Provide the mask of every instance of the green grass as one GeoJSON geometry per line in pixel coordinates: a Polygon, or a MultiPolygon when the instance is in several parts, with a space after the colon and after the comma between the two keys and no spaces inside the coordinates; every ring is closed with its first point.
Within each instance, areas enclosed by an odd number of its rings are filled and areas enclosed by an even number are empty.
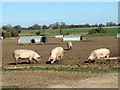
{"type": "MultiPolygon", "coordinates": [[[[88,33],[89,30],[93,28],[68,28],[66,29],[62,29],[63,34],[67,33],[74,34],[87,33],[88,33]]],[[[105,28],[103,29],[107,31],[107,33],[102,33],[90,35],[83,35],[86,36],[115,36],[118,32],[118,28],[105,28]]],[[[45,29],[47,30],[42,31],[44,30],[40,30],[41,31],[42,34],[50,35],[48,34],[52,35],[56,35],[59,34],[60,30],[61,29],[53,29],[49,30],[51,29],[45,29]]],[[[25,30],[20,32],[22,33],[20,34],[32,34],[33,33],[34,34],[39,31],[39,30],[25,30]]]]}
{"type": "Polygon", "coordinates": [[[86,68],[78,68],[64,67],[61,66],[56,68],[54,67],[48,67],[44,68],[40,67],[35,67],[25,68],[11,69],[2,68],[2,71],[29,71],[34,70],[47,71],[66,71],[79,72],[112,72],[110,71],[114,72],[113,71],[115,72],[120,70],[120,68],[114,68],[104,69],[100,69],[86,68]]]}
{"type": "Polygon", "coordinates": [[[38,32],[40,30],[23,30],[22,29],[21,34],[30,34],[38,32]]]}
{"type": "MultiPolygon", "coordinates": [[[[107,31],[107,33],[94,34],[91,36],[116,36],[116,35],[118,32],[118,28],[105,28],[103,29],[107,31]]],[[[88,34],[88,36],[89,36],[89,35],[88,34]]]]}
{"type": "MultiPolygon", "coordinates": [[[[65,33],[86,33],[91,29],[89,28],[69,28],[67,29],[62,29],[62,32],[65,33]]],[[[53,29],[49,30],[51,29],[47,29],[45,30],[47,34],[59,34],[60,30],[61,29],[53,29]]],[[[34,33],[34,34],[40,30],[24,30],[20,32],[22,33],[20,34],[30,34],[34,33]]],[[[42,31],[41,29],[40,31],[42,31]]],[[[43,31],[43,33],[44,33],[44,32],[43,31]]]]}
{"type": "MultiPolygon", "coordinates": [[[[86,33],[91,29],[89,28],[69,28],[67,29],[62,29],[62,32],[65,33],[86,33]]],[[[52,30],[47,30],[47,33],[58,33],[59,35],[60,29],[54,29],[52,30]]]]}

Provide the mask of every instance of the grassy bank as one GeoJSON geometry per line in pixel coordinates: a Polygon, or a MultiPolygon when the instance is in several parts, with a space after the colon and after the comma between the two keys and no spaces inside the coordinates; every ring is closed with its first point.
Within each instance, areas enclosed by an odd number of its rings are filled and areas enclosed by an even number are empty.
{"type": "Polygon", "coordinates": [[[114,68],[104,69],[100,69],[86,68],[78,68],[64,67],[56,67],[58,68],[52,67],[45,67],[47,68],[39,67],[30,67],[28,68],[27,67],[23,68],[11,69],[1,68],[2,71],[29,71],[34,70],[47,71],[67,71],[80,72],[116,72],[120,70],[119,68],[114,68]]]}

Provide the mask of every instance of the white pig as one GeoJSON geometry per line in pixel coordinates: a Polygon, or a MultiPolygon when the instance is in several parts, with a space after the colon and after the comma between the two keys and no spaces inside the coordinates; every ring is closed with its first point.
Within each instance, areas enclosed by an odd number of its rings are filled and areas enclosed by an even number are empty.
{"type": "Polygon", "coordinates": [[[50,59],[49,57],[48,63],[50,60],[51,64],[55,62],[57,60],[59,60],[63,57],[64,53],[64,49],[61,47],[57,47],[53,49],[50,54],[50,59]]]}
{"type": "Polygon", "coordinates": [[[40,57],[42,57],[35,52],[35,51],[24,49],[17,49],[19,50],[15,50],[13,53],[13,57],[15,58],[15,62],[17,66],[17,60],[20,59],[29,59],[30,64],[32,60],[34,60],[39,63],[40,63],[40,57]]]}
{"type": "Polygon", "coordinates": [[[95,60],[96,57],[97,59],[104,58],[108,58],[110,54],[110,50],[105,48],[103,48],[95,50],[89,55],[88,60],[91,61],[95,60]]]}
{"type": "Polygon", "coordinates": [[[68,49],[71,50],[72,48],[72,42],[69,41],[67,44],[68,49]]]}

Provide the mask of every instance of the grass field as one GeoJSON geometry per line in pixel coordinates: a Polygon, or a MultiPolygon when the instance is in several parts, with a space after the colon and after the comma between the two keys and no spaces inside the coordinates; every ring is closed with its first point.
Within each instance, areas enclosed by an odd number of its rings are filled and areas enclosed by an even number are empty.
{"type": "MultiPolygon", "coordinates": [[[[88,33],[89,30],[93,28],[68,28],[66,29],[62,29],[62,33],[65,34],[66,33],[75,34],[79,34],[88,33]]],[[[118,32],[118,28],[105,28],[103,29],[107,31],[107,33],[102,33],[90,35],[83,35],[86,36],[112,36],[117,34],[118,32]]],[[[60,31],[60,29],[48,29],[44,30],[41,30],[40,29],[41,34],[52,35],[58,35],[60,31]]],[[[22,34],[34,34],[39,31],[39,30],[25,30],[20,33],[22,34]]]]}

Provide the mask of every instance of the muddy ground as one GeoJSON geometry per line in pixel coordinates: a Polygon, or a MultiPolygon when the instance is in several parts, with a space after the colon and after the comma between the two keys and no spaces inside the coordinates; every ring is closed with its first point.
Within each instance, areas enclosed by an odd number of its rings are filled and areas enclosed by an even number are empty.
{"type": "Polygon", "coordinates": [[[2,77],[3,82],[2,84],[4,88],[8,87],[13,88],[118,88],[118,73],[101,73],[81,72],[67,72],[51,71],[9,71],[5,72],[3,72],[3,79],[2,77]]]}
{"type": "MultiPolygon", "coordinates": [[[[28,88],[117,88],[118,86],[118,74],[117,72],[107,73],[97,73],[85,72],[87,73],[81,72],[67,72],[49,71],[3,71],[2,73],[2,77],[3,87],[9,87],[28,88]]],[[[80,64],[81,65],[85,59],[86,61],[90,53],[91,52],[95,49],[102,48],[106,48],[110,49],[111,53],[111,56],[118,56],[118,39],[113,36],[104,36],[102,37],[85,37],[83,38],[87,40],[85,41],[76,42],[72,42],[73,44],[73,48],[71,51],[65,50],[65,54],[62,60],[61,61],[51,65],[46,63],[50,55],[50,51],[54,48],[58,46],[60,46],[64,48],[66,48],[66,43],[68,42],[62,42],[62,39],[48,38],[48,43],[46,44],[28,45],[29,44],[23,45],[17,45],[17,39],[8,39],[2,40],[2,61],[3,67],[13,67],[15,66],[14,59],[12,54],[15,49],[30,49],[35,51],[41,55],[42,56],[40,65],[35,62],[34,63],[30,65],[27,60],[22,60],[18,62],[18,66],[44,66],[42,67],[51,66],[59,66],[64,65],[64,66],[68,65],[72,66],[80,64]]]]}
{"type": "Polygon", "coordinates": [[[73,44],[73,49],[71,51],[65,50],[65,53],[63,59],[59,62],[56,63],[52,65],[47,65],[46,62],[48,59],[50,55],[50,51],[54,48],[60,46],[64,48],[65,49],[67,48],[66,43],[68,42],[62,42],[62,39],[48,38],[48,43],[46,44],[28,45],[30,44],[22,45],[17,45],[17,41],[19,40],[15,39],[6,39],[2,41],[2,62],[3,66],[14,66],[15,62],[14,64],[13,52],[14,50],[19,49],[30,49],[35,51],[41,55],[42,56],[41,61],[40,65],[39,63],[38,65],[35,61],[34,64],[30,65],[28,64],[28,60],[22,60],[18,61],[18,66],[35,66],[33,65],[42,66],[47,66],[64,65],[71,65],[82,64],[83,62],[83,61],[87,60],[88,57],[91,52],[96,49],[102,48],[106,48],[110,49],[111,53],[111,56],[118,56],[118,42],[117,38],[116,38],[112,36],[106,36],[102,37],[85,37],[83,38],[87,40],[85,42],[79,41],[81,42],[72,42],[73,44]]]}

